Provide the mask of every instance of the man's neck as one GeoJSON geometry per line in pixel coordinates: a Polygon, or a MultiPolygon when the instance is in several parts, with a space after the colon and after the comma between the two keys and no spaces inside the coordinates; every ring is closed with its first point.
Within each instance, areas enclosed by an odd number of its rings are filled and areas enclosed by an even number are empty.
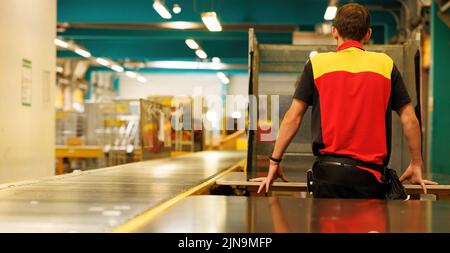
{"type": "MultiPolygon", "coordinates": [[[[348,41],[352,41],[353,40],[345,39],[338,37],[337,42],[337,47],[339,47],[344,43],[348,41]]],[[[362,44],[363,44],[362,41],[358,41],[362,44]]]]}

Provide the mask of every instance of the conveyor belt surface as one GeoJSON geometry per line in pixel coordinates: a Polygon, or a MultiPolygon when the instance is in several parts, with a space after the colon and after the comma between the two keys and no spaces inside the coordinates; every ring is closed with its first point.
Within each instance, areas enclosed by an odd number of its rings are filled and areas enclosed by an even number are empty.
{"type": "Polygon", "coordinates": [[[280,232],[365,232],[450,232],[450,201],[420,201],[416,200],[404,201],[358,200],[297,198],[291,197],[248,197],[226,196],[190,196],[149,223],[136,232],[181,232],[185,233],[196,232],[259,232],[263,233],[280,232]]]}
{"type": "Polygon", "coordinates": [[[58,177],[49,178],[10,187],[3,188],[0,192],[0,232],[109,232],[115,227],[131,219],[137,215],[178,194],[209,179],[245,158],[245,153],[229,151],[208,151],[188,155],[129,164],[58,177]]]}

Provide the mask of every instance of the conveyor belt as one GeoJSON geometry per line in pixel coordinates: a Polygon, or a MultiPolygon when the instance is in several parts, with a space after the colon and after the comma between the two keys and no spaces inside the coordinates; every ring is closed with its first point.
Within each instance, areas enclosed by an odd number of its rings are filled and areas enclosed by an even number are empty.
{"type": "Polygon", "coordinates": [[[420,201],[416,200],[404,201],[358,200],[297,198],[289,197],[257,197],[217,196],[192,196],[187,198],[156,218],[136,232],[181,232],[185,233],[198,232],[219,232],[226,233],[233,232],[237,233],[250,232],[270,233],[275,232],[359,232],[363,233],[372,232],[450,232],[450,201],[420,201]]]}
{"type": "Polygon", "coordinates": [[[221,172],[226,170],[245,158],[245,153],[228,151],[207,151],[184,156],[149,161],[84,172],[84,173],[49,178],[19,185],[5,186],[0,191],[0,232],[109,232],[113,229],[145,211],[154,207],[168,199],[208,180],[221,172]]]}

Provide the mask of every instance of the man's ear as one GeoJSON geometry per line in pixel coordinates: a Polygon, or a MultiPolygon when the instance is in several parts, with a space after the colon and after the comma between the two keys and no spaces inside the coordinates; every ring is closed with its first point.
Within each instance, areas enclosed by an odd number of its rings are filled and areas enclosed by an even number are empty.
{"type": "Polygon", "coordinates": [[[333,26],[332,29],[332,35],[335,40],[338,40],[339,36],[340,36],[337,29],[333,26]]]}
{"type": "Polygon", "coordinates": [[[367,32],[362,41],[362,43],[365,43],[369,41],[372,33],[372,28],[369,28],[367,32]]]}

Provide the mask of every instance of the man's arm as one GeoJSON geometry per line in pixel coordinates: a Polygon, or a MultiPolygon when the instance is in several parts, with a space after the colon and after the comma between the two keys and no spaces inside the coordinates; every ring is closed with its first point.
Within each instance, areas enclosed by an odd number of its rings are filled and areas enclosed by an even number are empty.
{"type": "Polygon", "coordinates": [[[411,161],[409,166],[404,173],[400,178],[400,181],[410,180],[409,181],[414,184],[420,184],[425,194],[427,193],[425,184],[438,184],[435,182],[427,180],[423,180],[422,175],[422,167],[421,144],[421,133],[419,123],[416,117],[413,106],[411,104],[407,104],[396,111],[399,115],[403,128],[404,134],[406,138],[408,145],[411,158],[411,161]]]}
{"type": "Polygon", "coordinates": [[[411,104],[411,100],[407,91],[405,84],[401,75],[394,63],[391,75],[391,86],[392,108],[394,110],[398,113],[403,127],[404,134],[408,143],[411,159],[410,165],[408,167],[400,178],[401,182],[407,180],[414,184],[421,184],[424,193],[427,193],[425,184],[438,184],[427,180],[423,180],[422,175],[421,137],[420,127],[413,108],[411,104]]]}
{"type": "Polygon", "coordinates": [[[422,165],[421,146],[421,134],[418,120],[417,120],[414,109],[411,104],[407,104],[398,110],[398,114],[400,118],[403,128],[404,134],[408,143],[408,145],[411,157],[411,162],[415,164],[422,165]]]}
{"type": "MultiPolygon", "coordinates": [[[[304,115],[307,109],[308,105],[300,99],[294,99],[290,107],[286,113],[281,123],[277,139],[276,140],[274,150],[272,154],[272,157],[279,159],[281,158],[284,152],[297,132],[301,124],[304,115]]],[[[260,181],[261,183],[259,188],[258,193],[265,187],[267,192],[272,181],[280,177],[283,181],[287,181],[287,179],[279,165],[280,164],[270,161],[269,171],[267,177],[251,179],[251,181],[260,181]]]]}
{"type": "Polygon", "coordinates": [[[284,152],[297,132],[300,126],[308,105],[304,102],[298,99],[294,99],[290,107],[286,113],[281,123],[278,136],[275,143],[274,150],[272,154],[272,157],[279,159],[281,158],[284,152]]]}

